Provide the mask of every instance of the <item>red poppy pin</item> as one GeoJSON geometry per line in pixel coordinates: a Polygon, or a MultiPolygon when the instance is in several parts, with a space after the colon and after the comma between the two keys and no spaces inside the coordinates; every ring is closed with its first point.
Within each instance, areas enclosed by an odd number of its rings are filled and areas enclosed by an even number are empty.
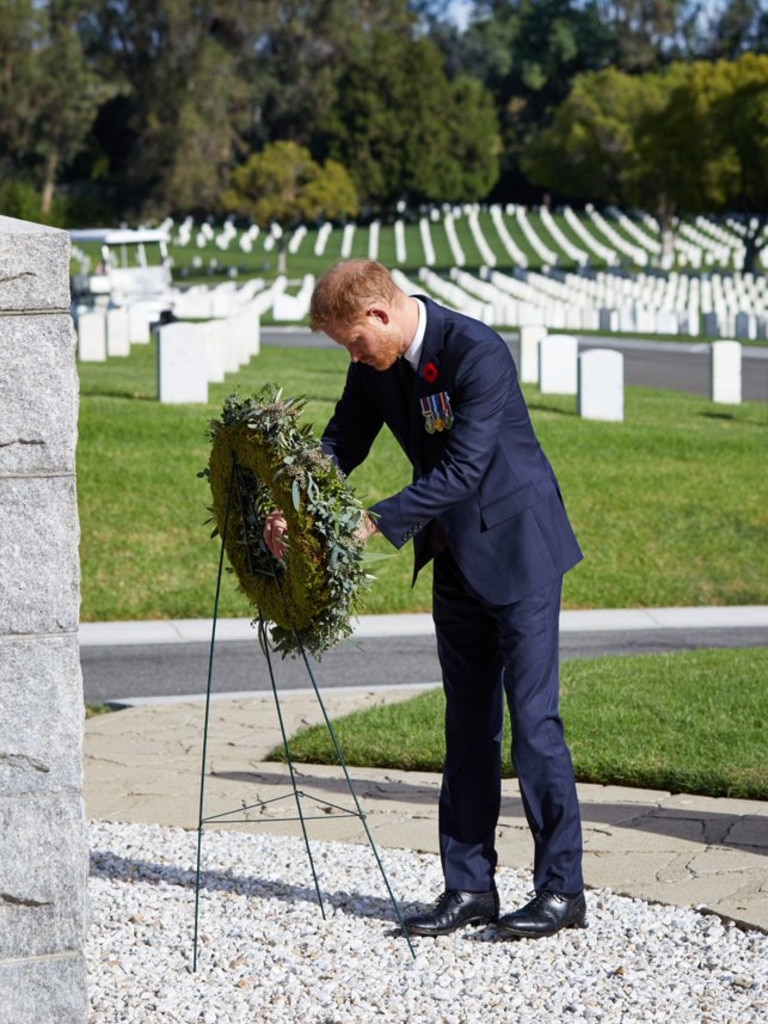
{"type": "Polygon", "coordinates": [[[438,367],[432,362],[427,362],[422,369],[422,376],[426,382],[432,384],[438,379],[438,367]]]}

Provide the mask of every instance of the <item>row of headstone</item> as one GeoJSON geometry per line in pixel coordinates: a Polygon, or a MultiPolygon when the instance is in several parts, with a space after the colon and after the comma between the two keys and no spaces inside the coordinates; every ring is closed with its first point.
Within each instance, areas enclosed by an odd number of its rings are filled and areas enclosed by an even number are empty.
{"type": "MultiPolygon", "coordinates": [[[[624,359],[622,353],[608,348],[598,348],[579,353],[577,337],[571,335],[542,333],[539,328],[521,328],[519,366],[521,382],[538,384],[542,394],[576,395],[579,415],[588,419],[622,421],[624,417],[624,359]]],[[[722,340],[711,344],[711,400],[720,404],[739,404],[742,399],[742,345],[736,340],[722,340]]]]}
{"type": "Polygon", "coordinates": [[[226,281],[214,286],[198,285],[182,290],[176,290],[173,297],[172,310],[178,320],[207,320],[217,318],[227,318],[234,315],[252,301],[256,295],[267,289],[264,279],[253,278],[239,286],[233,281],[226,281]]]}
{"type": "Polygon", "coordinates": [[[149,343],[152,323],[157,322],[162,312],[162,303],[137,302],[126,306],[89,309],[84,308],[73,311],[77,334],[77,356],[81,362],[103,362],[109,357],[129,356],[131,344],[144,344],[149,343]]]}
{"type": "MultiPolygon", "coordinates": [[[[768,289],[748,275],[743,275],[736,286],[717,274],[705,281],[679,274],[659,275],[637,275],[631,278],[600,272],[588,275],[520,271],[512,275],[486,269],[479,276],[514,304],[503,306],[508,320],[493,322],[498,326],[539,324],[551,330],[604,330],[616,333],[637,332],[698,336],[702,333],[714,337],[768,337],[768,289]]],[[[471,293],[474,289],[468,274],[462,281],[462,287],[471,293]]]]}
{"type": "Polygon", "coordinates": [[[200,323],[180,321],[161,326],[158,332],[158,397],[162,404],[207,403],[209,383],[223,382],[226,374],[235,372],[260,351],[260,317],[259,304],[255,301],[232,317],[200,323]]]}
{"type": "MultiPolygon", "coordinates": [[[[538,382],[542,394],[577,395],[577,412],[584,419],[622,422],[624,418],[624,358],[621,352],[605,348],[598,348],[579,353],[577,337],[571,335],[559,334],[545,334],[538,342],[538,382]]],[[[530,350],[527,354],[530,363],[531,355],[530,350]]],[[[528,339],[529,350],[532,342],[528,339]]]]}
{"type": "Polygon", "coordinates": [[[148,344],[153,328],[163,323],[163,315],[171,312],[174,321],[232,319],[246,308],[260,317],[271,308],[276,308],[275,319],[304,319],[312,286],[305,284],[299,297],[287,296],[282,300],[287,284],[286,277],[278,277],[267,289],[263,280],[253,279],[238,287],[232,282],[225,282],[214,287],[196,286],[185,291],[177,290],[173,295],[171,308],[166,309],[163,302],[139,301],[120,306],[81,308],[74,311],[78,343],[77,352],[79,360],[85,362],[102,362],[111,357],[122,357],[130,355],[131,344],[148,344]]]}
{"type": "Polygon", "coordinates": [[[448,306],[471,317],[487,322],[493,322],[493,305],[481,297],[474,296],[452,281],[448,281],[440,275],[423,267],[419,272],[419,280],[431,294],[435,295],[448,306]]]}
{"type": "MultiPolygon", "coordinates": [[[[507,223],[515,225],[531,247],[547,265],[557,266],[563,256],[581,266],[593,261],[605,262],[610,266],[618,266],[620,262],[630,262],[636,267],[644,267],[652,262],[668,271],[675,259],[693,268],[740,267],[744,264],[745,245],[736,222],[723,225],[701,217],[694,223],[681,224],[667,253],[663,254],[658,225],[647,215],[634,219],[611,207],[603,214],[588,203],[583,214],[577,214],[569,207],[562,207],[561,216],[578,242],[575,246],[546,207],[538,208],[539,220],[528,217],[529,209],[519,204],[493,205],[487,208],[498,239],[516,265],[526,267],[526,258],[509,234],[507,223]]],[[[490,253],[486,260],[489,267],[495,264],[494,252],[476,217],[485,207],[469,203],[432,209],[429,216],[433,222],[442,222],[452,248],[457,248],[454,261],[459,267],[465,264],[460,245],[456,247],[455,219],[466,217],[480,253],[490,253]]],[[[206,247],[212,243],[225,250],[236,241],[237,231],[229,220],[218,233],[207,221],[196,227],[190,217],[179,226],[175,239],[176,245],[206,247]]],[[[239,246],[250,253],[260,229],[254,225],[241,234],[239,246]]],[[[349,223],[344,229],[341,247],[342,258],[349,258],[355,225],[349,223]]],[[[322,255],[333,227],[325,223],[318,234],[314,254],[322,255]]],[[[301,225],[294,230],[287,246],[296,252],[309,232],[301,225]]],[[[264,234],[265,252],[274,248],[274,228],[264,234]]],[[[423,259],[427,266],[435,265],[427,246],[423,246],[423,259]]],[[[379,249],[377,238],[369,240],[369,249],[379,249]]],[[[378,232],[380,225],[374,221],[368,230],[378,232]]],[[[174,226],[170,218],[165,225],[170,232],[174,226]]],[[[397,262],[404,262],[405,257],[397,256],[397,262]]]]}

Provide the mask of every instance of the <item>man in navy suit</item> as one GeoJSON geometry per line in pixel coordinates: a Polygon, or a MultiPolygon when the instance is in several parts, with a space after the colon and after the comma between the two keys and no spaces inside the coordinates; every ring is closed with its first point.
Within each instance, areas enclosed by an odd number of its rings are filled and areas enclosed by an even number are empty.
{"type": "MultiPolygon", "coordinates": [[[[398,288],[385,266],[370,260],[349,260],[333,267],[318,280],[311,303],[310,324],[347,349],[351,360],[344,389],[321,443],[346,475],[363,461],[383,424],[391,430],[413,466],[413,481],[399,492],[373,505],[360,532],[361,540],[380,532],[397,548],[414,539],[415,575],[434,558],[433,613],[446,700],[446,755],[439,806],[440,849],[446,889],[431,908],[404,921],[411,935],[442,935],[464,925],[496,922],[502,936],[539,937],[586,924],[580,817],[573,770],[559,713],[558,626],[563,574],[582,558],[564,507],[555,475],[534,433],[509,350],[502,337],[482,323],[398,288]],[[522,908],[501,918],[494,876],[497,860],[495,837],[501,798],[501,749],[505,693],[511,714],[513,758],[534,847],[534,898],[522,908]]],[[[274,553],[282,553],[286,522],[273,514],[264,533],[274,553]]]]}

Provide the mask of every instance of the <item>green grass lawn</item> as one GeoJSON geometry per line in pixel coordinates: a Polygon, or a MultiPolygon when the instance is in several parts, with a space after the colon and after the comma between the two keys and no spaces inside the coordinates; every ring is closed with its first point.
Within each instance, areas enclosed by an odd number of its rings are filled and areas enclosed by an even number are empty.
{"type": "MultiPolygon", "coordinates": [[[[768,648],[737,650],[708,650],[671,654],[574,660],[563,664],[561,708],[578,781],[752,799],[768,799],[768,686],[768,648]]],[[[334,721],[334,730],[348,765],[440,772],[444,754],[443,729],[444,698],[441,690],[432,690],[406,701],[352,714],[334,721]]],[[[291,757],[298,762],[337,763],[327,729],[323,726],[303,730],[290,740],[291,757]]],[[[509,756],[510,719],[506,716],[504,776],[514,775],[509,756]]],[[[282,749],[273,752],[273,760],[285,757],[282,749]]]]}
{"type": "MultiPolygon", "coordinates": [[[[526,389],[535,427],[558,475],[586,560],[565,578],[564,607],[572,608],[768,603],[768,422],[765,405],[751,402],[725,410],[700,397],[661,391],[627,388],[624,424],[589,422],[576,416],[575,399],[540,395],[536,388],[526,389]]],[[[133,347],[129,358],[80,365],[81,399],[77,472],[81,525],[82,621],[211,616],[220,550],[206,523],[210,501],[207,482],[196,477],[209,458],[208,422],[219,415],[225,396],[236,389],[249,393],[272,381],[283,387],[285,395],[308,397],[306,416],[320,430],[327,420],[343,384],[348,359],[341,349],[268,349],[221,385],[211,385],[209,406],[160,406],[156,400],[156,350],[153,344],[133,347]]],[[[425,611],[430,607],[429,572],[411,590],[411,545],[376,565],[377,578],[362,610],[369,613],[425,611]]],[[[368,461],[351,478],[362,501],[372,502],[403,487],[411,477],[404,456],[387,432],[382,432],[368,461]]],[[[219,615],[244,617],[252,612],[229,575],[224,582],[219,615]]],[[[383,538],[373,538],[372,552],[394,552],[383,538]]]]}
{"type": "MultiPolygon", "coordinates": [[[[767,427],[765,406],[753,402],[726,411],[699,397],[629,388],[623,425],[580,421],[574,399],[545,396],[527,388],[534,425],[556,469],[586,558],[566,579],[564,603],[567,608],[768,603],[768,475],[765,471],[767,427]]],[[[133,347],[130,358],[80,365],[81,401],[77,474],[81,525],[82,621],[211,616],[213,610],[220,543],[210,539],[208,484],[196,475],[208,463],[208,421],[219,416],[224,397],[235,389],[251,393],[270,381],[282,386],[286,395],[307,396],[307,417],[321,430],[342,387],[348,359],[341,349],[266,349],[243,370],[211,388],[209,406],[160,406],[156,399],[156,352],[154,345],[133,347]]],[[[768,799],[768,771],[765,766],[768,650],[753,650],[572,661],[563,669],[563,711],[579,780],[768,799]]],[[[442,759],[442,695],[437,692],[335,723],[348,763],[439,770],[442,759]]],[[[372,613],[428,610],[430,603],[428,571],[412,591],[410,546],[375,566],[377,577],[363,610],[372,613]]],[[[388,434],[383,433],[366,464],[352,478],[362,499],[371,502],[402,487],[409,480],[409,466],[388,434]]],[[[219,615],[244,617],[253,613],[229,575],[224,576],[219,615]]],[[[294,740],[293,755],[300,760],[323,759],[328,734],[321,730],[294,740]]],[[[381,537],[373,539],[372,551],[393,551],[381,537]]]]}

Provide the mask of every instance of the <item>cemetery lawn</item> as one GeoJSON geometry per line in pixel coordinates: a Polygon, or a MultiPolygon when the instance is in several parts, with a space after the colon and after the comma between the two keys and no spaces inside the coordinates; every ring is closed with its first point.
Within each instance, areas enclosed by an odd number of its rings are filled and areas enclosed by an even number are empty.
{"type": "MultiPolygon", "coordinates": [[[[768,417],[764,403],[747,403],[737,407],[716,406],[704,398],[659,390],[627,389],[624,424],[581,421],[576,414],[576,399],[541,395],[535,387],[526,389],[534,425],[559,477],[569,511],[586,559],[565,578],[565,608],[768,604],[768,473],[766,467],[768,417]]],[[[221,385],[211,385],[209,406],[160,406],[156,399],[156,350],[152,344],[133,346],[130,357],[101,364],[80,363],[81,391],[77,477],[81,525],[82,621],[211,617],[213,611],[220,547],[210,536],[208,483],[196,475],[206,466],[209,453],[208,422],[219,416],[224,398],[234,390],[248,394],[273,381],[286,395],[307,397],[306,419],[322,430],[340,393],[348,360],[342,349],[263,349],[262,354],[221,385]]],[[[370,550],[392,555],[374,566],[377,577],[361,611],[368,614],[425,611],[430,608],[430,573],[426,570],[413,590],[410,585],[412,557],[410,544],[397,553],[383,538],[374,538],[370,550]]],[[[392,438],[383,431],[366,463],[350,477],[362,501],[368,504],[401,488],[411,477],[406,461],[392,438]]],[[[251,610],[228,573],[223,580],[219,616],[250,616],[251,610]]]]}
{"type": "MultiPolygon", "coordinates": [[[[563,663],[561,708],[578,782],[763,800],[768,799],[768,765],[764,756],[768,739],[768,647],[573,660],[563,663]]],[[[402,702],[351,714],[334,721],[334,730],[348,764],[356,766],[440,772],[442,766],[444,697],[440,688],[402,702]]],[[[290,742],[291,756],[297,762],[337,764],[326,727],[302,729],[290,742]]],[[[510,726],[506,715],[503,776],[513,776],[509,754],[510,726]]],[[[281,748],[272,754],[272,760],[285,759],[281,748]]]]}

